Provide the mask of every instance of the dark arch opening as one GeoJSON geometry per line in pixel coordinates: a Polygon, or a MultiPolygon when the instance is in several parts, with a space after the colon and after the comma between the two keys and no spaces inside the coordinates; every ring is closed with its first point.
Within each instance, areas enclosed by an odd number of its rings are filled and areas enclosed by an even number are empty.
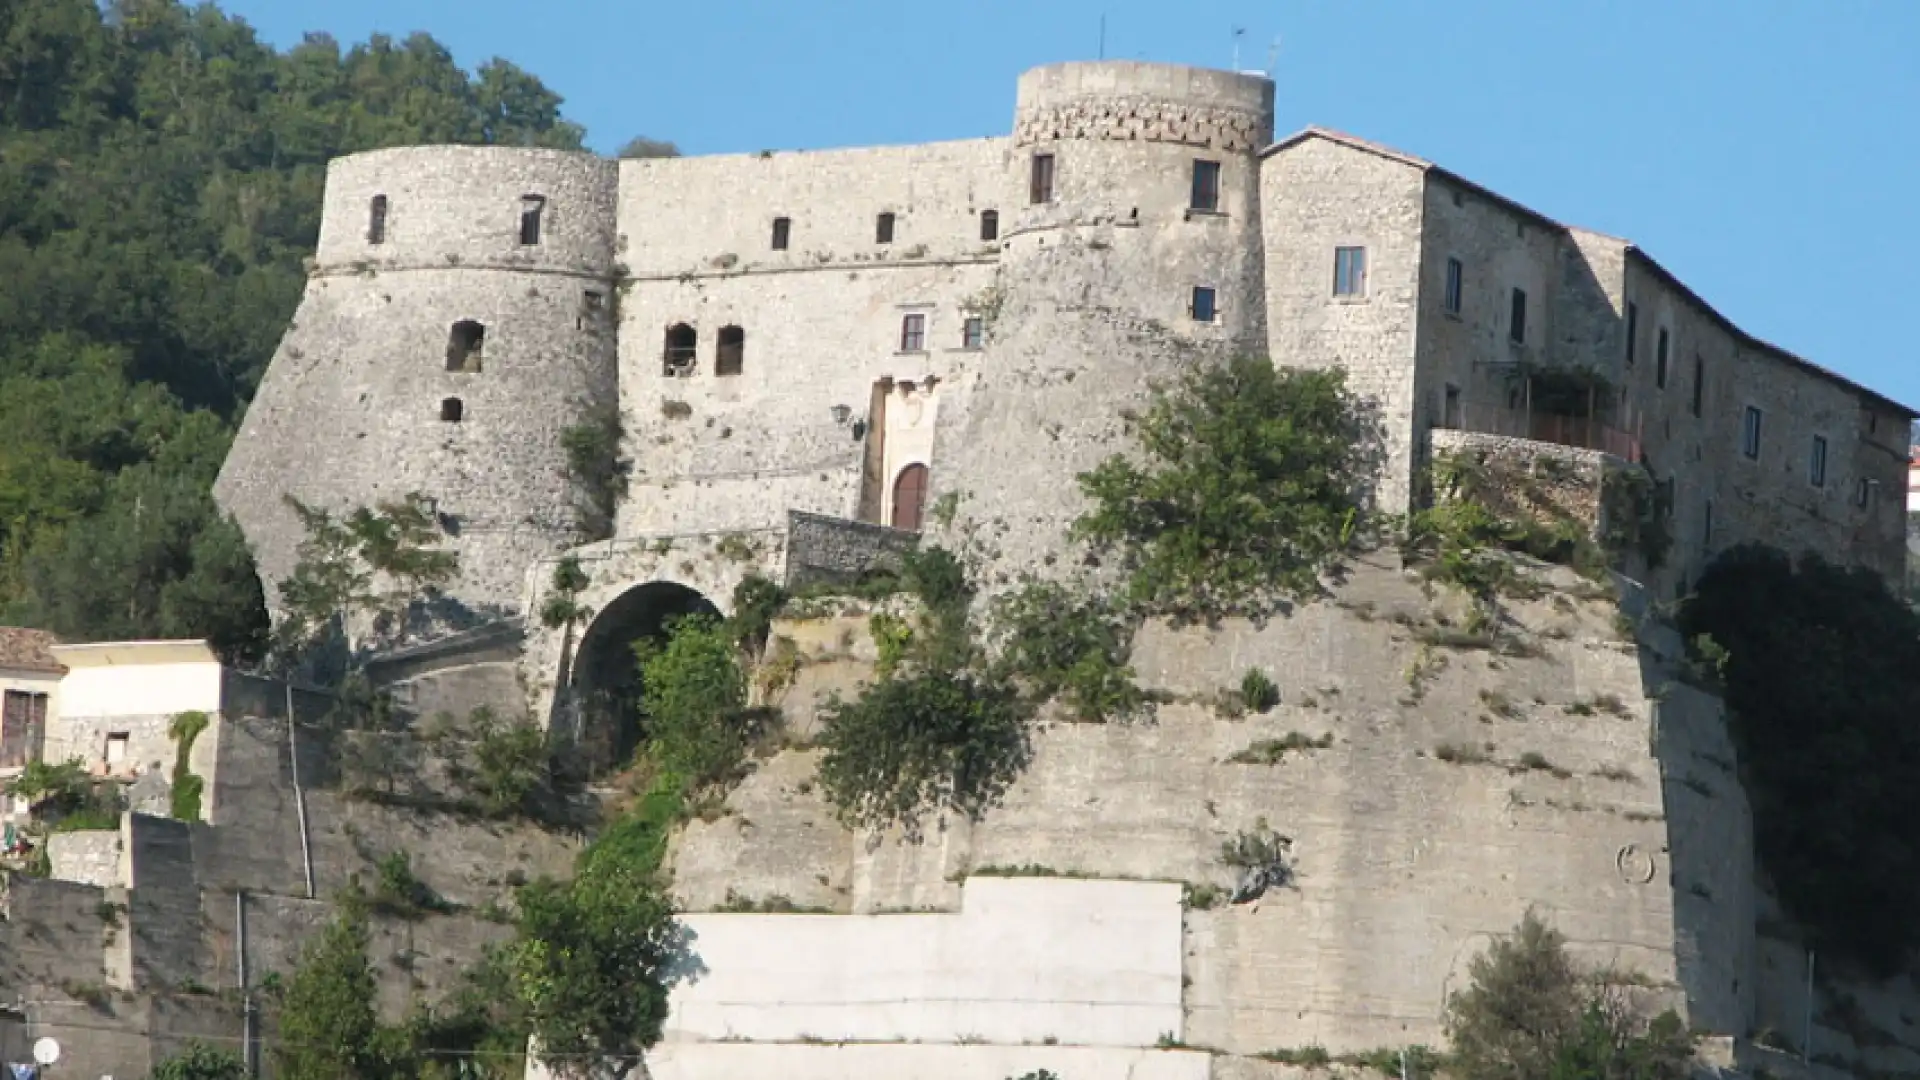
{"type": "Polygon", "coordinates": [[[674,621],[692,615],[721,616],[719,609],[696,590],[671,582],[652,582],[627,590],[595,615],[580,639],[572,669],[571,690],[576,709],[576,739],[581,752],[581,763],[592,777],[627,766],[641,744],[646,729],[640,703],[642,680],[634,645],[643,640],[663,638],[674,621]]]}
{"type": "Polygon", "coordinates": [[[479,373],[482,369],[485,332],[485,325],[473,320],[460,320],[451,325],[446,356],[446,369],[451,372],[479,373]]]}
{"type": "Polygon", "coordinates": [[[663,353],[663,375],[676,376],[689,374],[693,371],[696,360],[698,335],[694,328],[684,323],[676,323],[666,329],[663,353]]]}

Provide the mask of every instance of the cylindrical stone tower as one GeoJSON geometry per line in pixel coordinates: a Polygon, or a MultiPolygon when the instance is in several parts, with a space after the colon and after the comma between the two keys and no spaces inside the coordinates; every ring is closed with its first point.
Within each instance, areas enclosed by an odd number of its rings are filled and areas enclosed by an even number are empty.
{"type": "Polygon", "coordinates": [[[1084,505],[1074,477],[1122,447],[1123,411],[1141,404],[1152,381],[1172,378],[1193,363],[1240,349],[1262,349],[1265,338],[1257,154],[1272,142],[1273,84],[1264,77],[1136,61],[1056,64],[1028,71],[1020,80],[1009,167],[1007,220],[986,357],[960,380],[953,407],[942,407],[933,495],[961,494],[955,528],[978,525],[1001,566],[1038,568],[1058,561],[1063,532],[1084,505]]]}
{"type": "Polygon", "coordinates": [[[515,610],[533,560],[579,542],[561,434],[595,403],[613,404],[617,392],[614,313],[616,163],[590,154],[491,147],[429,147],[374,151],[335,160],[329,168],[318,254],[301,304],[244,419],[214,492],[245,530],[270,598],[293,567],[302,532],[283,495],[337,512],[418,491],[433,500],[447,540],[463,564],[444,618],[453,625],[515,610]]]}

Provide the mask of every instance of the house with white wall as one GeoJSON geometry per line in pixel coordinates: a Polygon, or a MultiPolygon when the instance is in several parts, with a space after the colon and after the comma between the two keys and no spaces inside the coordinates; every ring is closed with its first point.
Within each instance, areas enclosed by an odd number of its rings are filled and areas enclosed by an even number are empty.
{"type": "Polygon", "coordinates": [[[225,669],[210,647],[201,640],[115,642],[56,646],[51,651],[67,671],[60,682],[52,719],[48,722],[43,758],[54,763],[77,759],[93,775],[126,779],[171,766],[175,751],[168,731],[175,715],[199,710],[213,716],[222,710],[225,669]]]}

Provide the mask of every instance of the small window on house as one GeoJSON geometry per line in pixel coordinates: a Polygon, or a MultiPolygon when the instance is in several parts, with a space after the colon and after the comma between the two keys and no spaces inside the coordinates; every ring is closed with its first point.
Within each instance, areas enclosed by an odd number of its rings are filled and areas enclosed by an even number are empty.
{"type": "Polygon", "coordinates": [[[462,320],[451,325],[446,356],[446,371],[476,374],[482,370],[485,329],[482,323],[471,320],[462,320]]]}
{"type": "Polygon", "coordinates": [[[789,246],[791,222],[788,217],[776,217],[772,224],[771,246],[772,250],[787,250],[789,246]]]}
{"type": "Polygon", "coordinates": [[[692,373],[695,367],[697,351],[697,331],[687,323],[673,324],[666,330],[663,354],[663,374],[667,376],[684,376],[692,373]]]}
{"type": "Polygon", "coordinates": [[[521,197],[521,207],[519,241],[521,245],[531,246],[541,244],[542,218],[546,200],[544,196],[531,194],[521,197]]]}
{"type": "Polygon", "coordinates": [[[1463,265],[1459,259],[1449,257],[1446,263],[1444,294],[1444,310],[1447,314],[1458,315],[1462,312],[1463,288],[1463,265]]]}
{"type": "Polygon", "coordinates": [[[980,240],[985,241],[997,241],[999,229],[999,218],[997,210],[988,209],[982,212],[980,216],[980,240]]]}
{"type": "Polygon", "coordinates": [[[1862,478],[1856,483],[1854,499],[1855,505],[1860,508],[1867,508],[1873,500],[1874,489],[1875,485],[1870,479],[1862,478]]]}
{"type": "Polygon", "coordinates": [[[1212,323],[1216,318],[1217,314],[1216,293],[1214,288],[1201,286],[1193,288],[1191,300],[1191,314],[1195,321],[1212,323]]]}
{"type": "Polygon", "coordinates": [[[1336,247],[1336,262],[1333,294],[1337,297],[1359,297],[1365,295],[1366,257],[1365,247],[1336,247]]]}
{"type": "Polygon", "coordinates": [[[1634,366],[1636,358],[1638,313],[1636,304],[1628,302],[1626,313],[1626,319],[1625,366],[1630,367],[1634,366]]]}
{"type": "Polygon", "coordinates": [[[910,313],[903,316],[901,327],[900,344],[900,351],[911,353],[925,351],[925,335],[926,317],[924,313],[910,313]]]}
{"type": "Polygon", "coordinates": [[[876,222],[876,243],[883,244],[891,243],[894,237],[895,215],[891,212],[883,212],[878,215],[876,222]]]}
{"type": "Polygon", "coordinates": [[[1809,481],[1812,486],[1823,487],[1825,482],[1828,444],[1824,436],[1813,436],[1811,443],[1809,466],[1809,481]]]}
{"type": "Polygon", "coordinates": [[[715,371],[715,376],[736,376],[742,374],[744,355],[744,329],[737,326],[727,326],[718,331],[715,371]]]}
{"type": "Polygon", "coordinates": [[[385,241],[388,209],[388,197],[382,193],[371,198],[367,239],[369,244],[378,245],[385,241]]]}
{"type": "Polygon", "coordinates": [[[440,420],[449,423],[459,423],[463,421],[464,415],[464,409],[462,399],[455,397],[444,398],[440,407],[440,420]]]}
{"type": "Polygon", "coordinates": [[[1513,288],[1511,294],[1510,317],[1510,340],[1516,344],[1524,344],[1526,340],[1527,295],[1521,288],[1513,288]]]}
{"type": "Polygon", "coordinates": [[[1055,163],[1054,155],[1050,153],[1034,154],[1031,162],[1030,185],[1030,202],[1037,205],[1052,202],[1054,195],[1055,163]]]}
{"type": "Polygon", "coordinates": [[[928,471],[925,465],[916,463],[905,466],[897,476],[893,491],[891,522],[892,528],[909,531],[919,531],[922,523],[928,480],[928,471]]]}
{"type": "Polygon", "coordinates": [[[1193,164],[1191,187],[1190,208],[1199,211],[1214,212],[1219,210],[1221,165],[1218,161],[1196,160],[1193,164]]]}
{"type": "Polygon", "coordinates": [[[977,350],[983,348],[984,338],[984,319],[980,316],[968,316],[963,321],[962,349],[977,350]]]}
{"type": "Polygon", "coordinates": [[[1748,406],[1744,410],[1743,420],[1742,443],[1742,454],[1749,459],[1758,460],[1760,455],[1763,412],[1758,407],[1748,406]]]}
{"type": "Polygon", "coordinates": [[[1668,373],[1670,335],[1667,329],[1663,327],[1658,331],[1656,349],[1656,388],[1661,389],[1666,388],[1668,373]]]}
{"type": "Polygon", "coordinates": [[[1690,410],[1692,415],[1697,418],[1701,416],[1703,411],[1704,389],[1704,362],[1702,357],[1696,353],[1694,369],[1691,406],[1690,410]]]}
{"type": "Polygon", "coordinates": [[[130,741],[130,734],[126,732],[115,732],[107,735],[105,747],[105,759],[109,770],[117,770],[125,765],[130,741]]]}

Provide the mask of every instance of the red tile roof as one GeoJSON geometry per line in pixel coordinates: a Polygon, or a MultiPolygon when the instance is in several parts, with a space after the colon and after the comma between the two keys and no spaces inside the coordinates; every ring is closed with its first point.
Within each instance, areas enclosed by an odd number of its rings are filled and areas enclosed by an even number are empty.
{"type": "Polygon", "coordinates": [[[63,674],[67,669],[52,656],[51,647],[60,643],[58,639],[48,631],[18,627],[0,627],[0,668],[63,674]]]}

